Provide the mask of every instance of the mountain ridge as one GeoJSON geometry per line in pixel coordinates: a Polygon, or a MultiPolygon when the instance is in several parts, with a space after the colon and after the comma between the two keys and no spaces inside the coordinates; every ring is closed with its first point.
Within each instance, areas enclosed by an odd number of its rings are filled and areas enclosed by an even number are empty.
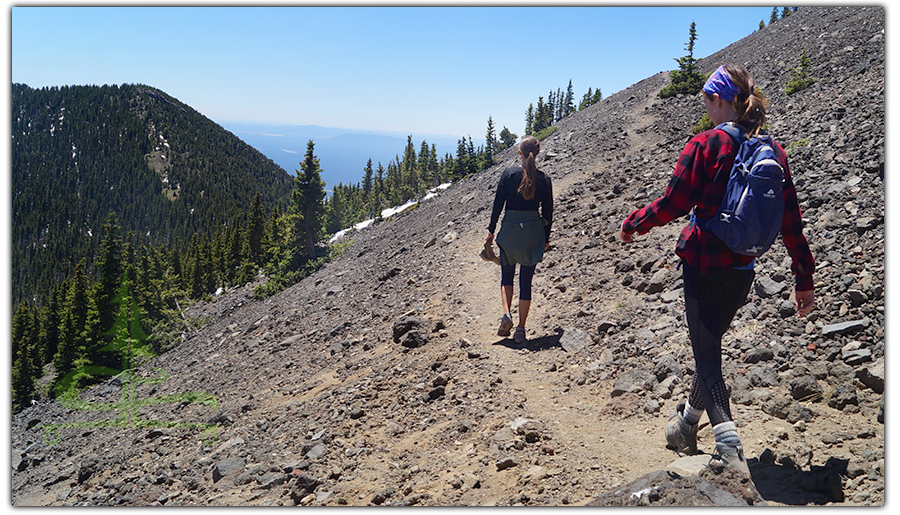
{"type": "Polygon", "coordinates": [[[13,304],[48,292],[52,284],[71,276],[79,259],[93,257],[102,236],[100,229],[110,212],[115,212],[124,232],[134,233],[136,242],[163,245],[209,232],[233,222],[249,209],[258,191],[265,209],[286,206],[292,185],[291,177],[263,154],[181,102],[159,90],[145,85],[101,86],[72,86],[36,89],[14,83],[12,99],[12,234],[13,304]]]}

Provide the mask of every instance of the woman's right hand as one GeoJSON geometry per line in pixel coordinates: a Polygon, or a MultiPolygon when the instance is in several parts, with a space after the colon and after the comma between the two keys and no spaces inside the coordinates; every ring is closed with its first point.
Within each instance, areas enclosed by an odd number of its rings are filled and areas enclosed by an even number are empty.
{"type": "Polygon", "coordinates": [[[487,243],[491,243],[492,242],[494,237],[493,233],[491,233],[489,232],[485,240],[487,243]]]}

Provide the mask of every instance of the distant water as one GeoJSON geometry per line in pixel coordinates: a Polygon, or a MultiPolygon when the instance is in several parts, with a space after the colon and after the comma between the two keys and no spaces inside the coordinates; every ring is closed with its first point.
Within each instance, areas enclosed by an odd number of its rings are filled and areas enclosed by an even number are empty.
{"type": "MultiPolygon", "coordinates": [[[[229,122],[221,125],[245,142],[258,150],[291,175],[295,174],[305,156],[308,141],[312,139],[315,145],[314,152],[318,159],[327,191],[339,183],[348,184],[361,183],[367,162],[371,157],[373,170],[377,170],[379,162],[386,168],[391,161],[398,162],[404,154],[409,134],[308,126],[269,125],[229,122]]],[[[455,157],[459,137],[444,135],[419,135],[412,133],[412,142],[418,155],[423,140],[436,147],[438,161],[448,153],[455,157]]],[[[473,137],[473,144],[477,147],[484,144],[473,137]]]]}

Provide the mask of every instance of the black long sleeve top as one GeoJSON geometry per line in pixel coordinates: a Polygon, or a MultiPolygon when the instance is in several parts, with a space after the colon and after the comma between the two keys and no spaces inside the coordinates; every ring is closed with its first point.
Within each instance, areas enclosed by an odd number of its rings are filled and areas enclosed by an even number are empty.
{"type": "Polygon", "coordinates": [[[514,166],[504,170],[498,183],[488,230],[491,234],[495,233],[496,226],[504,206],[508,210],[531,211],[539,211],[541,216],[546,222],[544,228],[547,243],[550,239],[550,234],[553,218],[553,200],[552,183],[550,177],[539,170],[537,172],[535,182],[536,187],[534,198],[525,200],[517,191],[524,172],[521,166],[514,166]]]}

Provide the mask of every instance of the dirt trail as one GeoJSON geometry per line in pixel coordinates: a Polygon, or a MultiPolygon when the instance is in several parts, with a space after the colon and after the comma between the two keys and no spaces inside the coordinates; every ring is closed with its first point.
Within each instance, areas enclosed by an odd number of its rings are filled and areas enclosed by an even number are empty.
{"type": "MultiPolygon", "coordinates": [[[[504,392],[510,392],[510,405],[518,405],[522,417],[539,420],[552,438],[545,443],[554,451],[535,463],[550,471],[577,471],[583,484],[592,486],[585,490],[583,499],[570,499],[571,504],[586,504],[601,491],[621,484],[647,473],[661,469],[679,456],[665,448],[662,433],[663,417],[605,417],[600,412],[610,401],[614,381],[608,380],[572,387],[569,378],[581,376],[589,363],[583,363],[576,354],[569,354],[559,346],[559,334],[553,329],[558,326],[546,313],[554,311],[551,303],[565,301],[561,298],[548,299],[539,293],[546,280],[546,270],[539,265],[534,281],[535,293],[528,320],[528,342],[521,344],[497,335],[501,309],[498,266],[481,260],[478,255],[483,245],[487,229],[471,228],[460,234],[456,249],[446,264],[446,283],[457,288],[461,299],[452,328],[465,336],[488,362],[496,364],[504,392]]],[[[498,501],[506,498],[522,489],[516,482],[516,476],[509,476],[510,484],[492,485],[498,501]]],[[[553,182],[557,194],[582,179],[582,175],[573,174],[553,182]]],[[[512,320],[517,323],[518,275],[514,289],[512,320]]],[[[490,426],[500,427],[511,421],[498,417],[490,426]]],[[[701,431],[701,447],[712,439],[701,431]]],[[[667,405],[663,409],[664,414],[675,409],[667,405]]]]}

